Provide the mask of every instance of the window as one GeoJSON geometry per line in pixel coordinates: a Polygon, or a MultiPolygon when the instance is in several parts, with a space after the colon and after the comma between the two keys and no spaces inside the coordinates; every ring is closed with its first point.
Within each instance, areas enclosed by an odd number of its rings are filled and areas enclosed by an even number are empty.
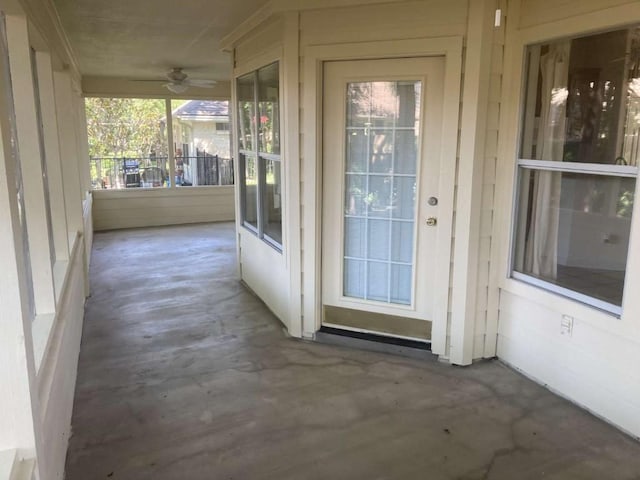
{"type": "Polygon", "coordinates": [[[228,101],[148,99],[107,98],[86,98],[87,128],[89,142],[91,183],[94,189],[119,189],[223,185],[233,185],[233,161],[230,154],[230,141],[228,133],[220,133],[216,127],[219,121],[229,123],[228,101]],[[173,137],[173,164],[170,158],[168,133],[170,129],[173,137]],[[167,109],[172,112],[167,119],[167,109]],[[174,176],[169,175],[173,168],[174,176]]]}
{"type": "Polygon", "coordinates": [[[282,245],[282,176],[280,148],[279,83],[279,64],[276,62],[237,79],[239,156],[240,163],[241,211],[243,225],[280,250],[282,245]]]}
{"type": "Polygon", "coordinates": [[[631,28],[529,46],[526,53],[528,67],[518,167],[518,193],[513,256],[513,277],[616,314],[620,315],[640,149],[640,28],[631,28]]]}
{"type": "Polygon", "coordinates": [[[215,124],[216,130],[218,132],[229,132],[230,130],[230,126],[228,122],[221,122],[215,124]]]}

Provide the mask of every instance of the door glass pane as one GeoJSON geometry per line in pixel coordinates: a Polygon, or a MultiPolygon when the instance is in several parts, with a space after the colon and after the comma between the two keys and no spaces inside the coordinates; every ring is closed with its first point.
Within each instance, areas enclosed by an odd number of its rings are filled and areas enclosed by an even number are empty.
{"type": "Polygon", "coordinates": [[[345,296],[399,304],[410,304],[412,296],[416,202],[416,182],[421,83],[417,81],[354,82],[347,85],[345,146],[344,263],[344,285],[343,292],[345,296]]]}
{"type": "Polygon", "coordinates": [[[391,296],[391,301],[395,303],[406,304],[410,304],[411,300],[412,268],[408,265],[391,264],[391,280],[390,284],[391,290],[390,294],[391,296]]]}
{"type": "Polygon", "coordinates": [[[364,283],[365,262],[360,260],[354,260],[346,259],[344,266],[344,295],[346,296],[358,298],[364,298],[364,289],[365,281],[364,283]]]}

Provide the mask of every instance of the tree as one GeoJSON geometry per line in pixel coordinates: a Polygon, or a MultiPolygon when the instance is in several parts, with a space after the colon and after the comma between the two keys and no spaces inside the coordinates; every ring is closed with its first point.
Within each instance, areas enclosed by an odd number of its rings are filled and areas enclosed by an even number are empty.
{"type": "Polygon", "coordinates": [[[87,98],[85,102],[86,108],[90,157],[148,157],[154,154],[160,157],[166,157],[168,148],[166,138],[165,101],[161,99],[87,98]]]}

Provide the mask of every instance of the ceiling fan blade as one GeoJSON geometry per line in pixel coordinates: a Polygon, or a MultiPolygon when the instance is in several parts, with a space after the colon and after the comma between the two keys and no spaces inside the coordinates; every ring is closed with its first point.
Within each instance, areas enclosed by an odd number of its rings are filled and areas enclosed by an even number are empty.
{"type": "Polygon", "coordinates": [[[190,79],[189,80],[188,78],[185,82],[192,86],[194,86],[204,88],[210,88],[214,86],[217,82],[213,80],[190,79]]]}

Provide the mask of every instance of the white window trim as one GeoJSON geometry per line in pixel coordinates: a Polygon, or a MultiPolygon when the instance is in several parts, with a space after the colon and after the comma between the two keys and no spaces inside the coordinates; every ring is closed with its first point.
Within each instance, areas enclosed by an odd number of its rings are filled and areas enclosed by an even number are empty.
{"type": "MultiPolygon", "coordinates": [[[[255,149],[249,150],[240,148],[239,139],[239,134],[235,134],[235,139],[238,156],[237,168],[238,188],[240,200],[239,224],[263,241],[282,255],[284,249],[283,245],[285,236],[284,197],[285,188],[283,175],[281,176],[283,200],[281,202],[282,216],[281,233],[282,241],[279,242],[264,232],[263,221],[263,194],[265,190],[266,178],[263,182],[263,169],[260,165],[262,159],[280,163],[282,171],[283,159],[283,141],[282,132],[283,118],[282,62],[280,57],[251,69],[247,69],[241,74],[234,72],[234,87],[237,93],[237,82],[239,78],[250,75],[254,76],[254,101],[257,108],[258,100],[258,71],[263,68],[277,63],[278,67],[279,112],[280,116],[279,123],[280,133],[280,154],[274,154],[260,151],[257,138],[255,140],[255,149]],[[252,156],[256,158],[256,174],[257,178],[256,191],[256,218],[257,228],[245,220],[246,207],[245,202],[246,181],[244,177],[245,171],[245,162],[243,157],[252,156]]],[[[235,104],[229,106],[236,112],[238,101],[237,98],[235,104]]],[[[238,129],[237,120],[234,128],[238,129]]]]}

